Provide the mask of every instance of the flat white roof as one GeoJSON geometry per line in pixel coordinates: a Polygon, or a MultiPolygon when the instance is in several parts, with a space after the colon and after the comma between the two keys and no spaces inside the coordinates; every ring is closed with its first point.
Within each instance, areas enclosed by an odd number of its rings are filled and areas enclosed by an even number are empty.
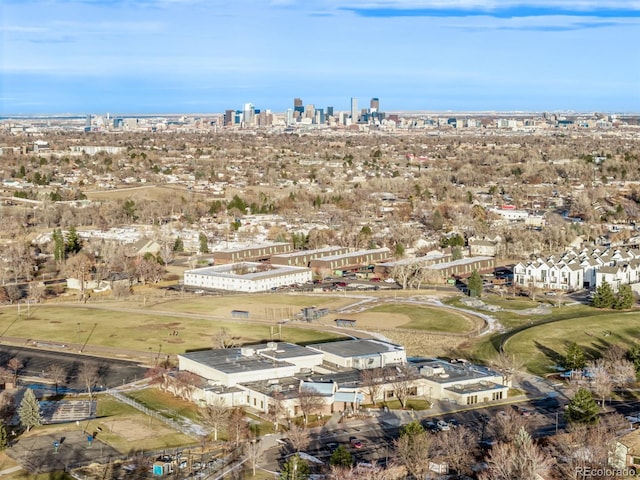
{"type": "Polygon", "coordinates": [[[273,258],[286,258],[299,256],[312,255],[320,253],[325,253],[337,251],[344,249],[344,247],[334,246],[330,246],[332,247],[327,247],[318,249],[310,250],[305,250],[292,252],[284,253],[273,255],[273,258]]]}
{"type": "Polygon", "coordinates": [[[229,253],[242,251],[261,248],[285,245],[291,245],[291,242],[272,242],[268,243],[253,244],[245,247],[239,247],[228,249],[221,250],[217,250],[213,253],[229,253]]]}
{"type": "Polygon", "coordinates": [[[235,278],[240,279],[255,280],[288,274],[299,273],[303,271],[309,271],[307,267],[284,266],[267,264],[255,262],[242,262],[238,263],[228,264],[223,265],[206,267],[195,269],[185,271],[185,275],[189,274],[216,277],[235,278]],[[247,273],[235,273],[242,269],[246,269],[247,273]]]}

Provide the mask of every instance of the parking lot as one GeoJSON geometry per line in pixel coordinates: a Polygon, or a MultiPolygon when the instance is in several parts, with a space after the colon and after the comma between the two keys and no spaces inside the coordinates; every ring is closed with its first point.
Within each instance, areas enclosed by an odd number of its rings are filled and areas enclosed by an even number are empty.
{"type": "Polygon", "coordinates": [[[34,385],[36,391],[42,390],[53,395],[54,386],[37,384],[36,379],[41,378],[45,379],[47,370],[50,365],[58,365],[62,367],[67,375],[61,390],[83,391],[87,388],[78,378],[78,373],[84,362],[98,369],[99,380],[95,386],[98,390],[110,388],[143,378],[147,368],[141,366],[134,362],[92,356],[60,351],[40,350],[27,347],[14,347],[0,344],[0,366],[6,366],[9,360],[14,357],[19,359],[23,366],[18,372],[21,377],[29,377],[34,385]]]}

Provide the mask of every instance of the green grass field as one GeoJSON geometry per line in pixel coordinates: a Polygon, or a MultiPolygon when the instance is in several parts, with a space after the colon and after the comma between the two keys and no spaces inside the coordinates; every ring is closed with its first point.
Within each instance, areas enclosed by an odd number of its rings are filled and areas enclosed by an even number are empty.
{"type": "Polygon", "coordinates": [[[543,325],[536,326],[519,333],[510,338],[505,345],[505,351],[519,356],[525,363],[527,369],[533,373],[542,374],[551,372],[553,367],[566,352],[567,347],[571,342],[575,342],[585,350],[588,358],[597,358],[608,345],[616,343],[625,346],[632,344],[637,338],[640,333],[640,312],[614,313],[604,313],[595,309],[598,314],[587,317],[578,317],[543,325]]]}
{"type": "MultiPolygon", "coordinates": [[[[109,310],[108,306],[97,308],[88,308],[84,306],[46,306],[32,307],[28,319],[24,310],[18,319],[16,307],[0,309],[0,340],[4,337],[28,338],[65,344],[74,343],[104,346],[146,352],[150,345],[162,345],[162,351],[168,354],[182,353],[187,349],[211,347],[216,333],[223,327],[240,343],[247,343],[263,341],[271,338],[270,325],[266,323],[258,324],[228,320],[196,318],[177,314],[165,315],[149,310],[138,309],[122,310],[109,310]]],[[[319,342],[343,338],[337,334],[287,325],[282,327],[282,340],[296,343],[319,342]]],[[[274,334],[279,330],[273,321],[274,334]]],[[[127,305],[117,305],[121,309],[127,305]]]]}
{"type": "Polygon", "coordinates": [[[408,320],[395,328],[403,329],[450,333],[464,333],[472,331],[477,328],[477,323],[464,315],[449,309],[418,305],[397,303],[393,304],[388,304],[375,307],[359,315],[365,315],[369,313],[387,313],[392,315],[397,318],[397,316],[403,316],[408,320]]]}

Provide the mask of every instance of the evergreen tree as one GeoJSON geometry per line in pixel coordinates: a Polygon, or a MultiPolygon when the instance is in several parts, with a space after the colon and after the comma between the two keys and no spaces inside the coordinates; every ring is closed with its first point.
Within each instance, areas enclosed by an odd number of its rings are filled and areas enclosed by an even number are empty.
{"type": "Polygon", "coordinates": [[[133,200],[129,199],[124,202],[122,208],[125,215],[129,221],[135,221],[137,218],[136,213],[135,215],[136,207],[135,203],[133,200]]]}
{"type": "Polygon", "coordinates": [[[627,359],[633,363],[635,368],[636,374],[640,374],[640,344],[634,343],[630,348],[627,353],[627,359]]]}
{"type": "Polygon", "coordinates": [[[296,455],[291,456],[287,462],[283,466],[280,475],[280,480],[305,480],[309,478],[309,467],[306,462],[302,460],[298,454],[294,454],[296,455]]]}
{"type": "Polygon", "coordinates": [[[68,231],[66,237],[66,245],[65,247],[66,253],[77,254],[82,248],[82,241],[76,230],[75,226],[71,226],[68,231]]]}
{"type": "Polygon", "coordinates": [[[54,229],[52,236],[54,247],[53,253],[54,255],[54,259],[59,262],[65,260],[65,250],[66,252],[65,240],[61,230],[59,229],[54,229]]]}
{"type": "Polygon", "coordinates": [[[584,350],[574,342],[569,345],[564,361],[563,365],[566,369],[573,370],[582,370],[586,365],[586,360],[584,350]]]}
{"type": "Polygon", "coordinates": [[[353,459],[350,453],[343,445],[339,445],[333,453],[330,458],[330,466],[342,467],[349,468],[353,463],[353,459]]]}
{"type": "Polygon", "coordinates": [[[595,424],[598,420],[598,416],[599,408],[590,391],[582,387],[577,392],[566,408],[565,415],[566,420],[570,423],[595,424]]]}
{"type": "Polygon", "coordinates": [[[4,424],[0,424],[0,451],[5,450],[8,446],[8,434],[6,426],[4,424]]]}
{"type": "Polygon", "coordinates": [[[199,236],[199,249],[201,254],[209,253],[208,243],[208,239],[206,235],[200,231],[199,236]]]}
{"type": "Polygon", "coordinates": [[[435,210],[432,216],[431,220],[431,224],[432,228],[436,231],[441,231],[444,225],[444,219],[440,211],[439,210],[435,210]]]}
{"type": "Polygon", "coordinates": [[[608,282],[605,281],[597,288],[592,300],[592,305],[597,308],[613,308],[615,300],[615,296],[613,290],[611,286],[608,282]]]}
{"type": "Polygon", "coordinates": [[[424,433],[424,429],[421,424],[417,421],[413,421],[408,423],[401,427],[400,432],[400,436],[414,436],[418,434],[424,433]]]}
{"type": "Polygon", "coordinates": [[[18,409],[18,415],[23,426],[25,426],[28,432],[33,426],[38,426],[42,424],[42,420],[39,402],[38,401],[32,389],[27,389],[18,409]]]}
{"type": "Polygon", "coordinates": [[[615,297],[615,300],[613,306],[614,309],[619,309],[619,310],[632,308],[635,299],[633,291],[630,285],[621,285],[619,290],[615,297]]]}
{"type": "Polygon", "coordinates": [[[469,296],[474,297],[481,297],[482,293],[483,283],[482,277],[480,275],[477,270],[473,270],[469,278],[467,283],[469,292],[469,296]]]}
{"type": "Polygon", "coordinates": [[[176,252],[184,252],[184,245],[183,241],[179,235],[174,242],[173,251],[176,252]]]}

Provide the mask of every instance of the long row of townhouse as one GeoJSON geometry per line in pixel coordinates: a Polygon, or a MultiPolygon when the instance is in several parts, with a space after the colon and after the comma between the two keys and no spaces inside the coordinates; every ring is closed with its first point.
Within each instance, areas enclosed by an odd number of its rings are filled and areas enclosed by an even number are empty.
{"type": "Polygon", "coordinates": [[[533,287],[548,290],[561,290],[570,291],[586,288],[591,289],[596,288],[606,281],[617,291],[622,284],[634,284],[640,282],[640,250],[629,248],[587,247],[580,249],[570,249],[560,254],[516,264],[513,270],[515,285],[525,288],[533,287]]]}

